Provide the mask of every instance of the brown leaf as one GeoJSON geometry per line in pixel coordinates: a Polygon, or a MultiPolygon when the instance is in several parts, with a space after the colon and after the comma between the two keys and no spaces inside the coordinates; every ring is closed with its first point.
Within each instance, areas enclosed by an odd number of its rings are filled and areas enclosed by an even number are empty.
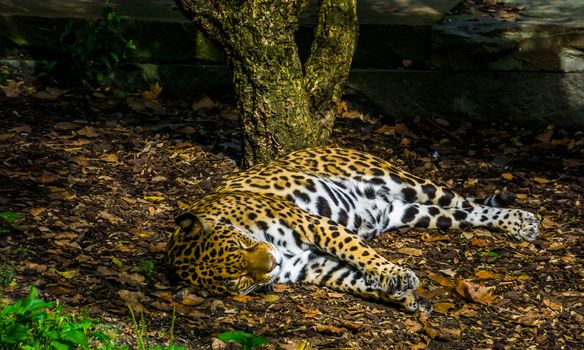
{"type": "Polygon", "coordinates": [[[551,180],[540,177],[535,177],[531,180],[535,182],[535,183],[542,184],[547,184],[555,181],[553,180],[551,180]]]}
{"type": "Polygon", "coordinates": [[[298,304],[298,308],[301,312],[305,313],[304,318],[313,318],[317,315],[321,313],[320,312],[318,309],[312,309],[304,308],[303,306],[299,305],[298,304]]]}
{"type": "Polygon", "coordinates": [[[438,325],[431,324],[429,321],[428,314],[426,313],[421,313],[419,319],[423,325],[424,330],[429,337],[433,339],[438,339],[451,340],[460,337],[461,333],[461,329],[444,328],[438,327],[438,325]]]}
{"type": "Polygon", "coordinates": [[[10,132],[6,133],[0,133],[0,141],[3,141],[11,138],[15,136],[16,134],[13,132],[10,132]]]}
{"type": "Polygon", "coordinates": [[[104,161],[114,163],[118,162],[118,155],[115,153],[109,153],[101,156],[100,159],[104,161]]]}
{"type": "Polygon", "coordinates": [[[54,174],[45,170],[44,170],[40,176],[36,179],[37,182],[45,184],[49,183],[54,182],[59,178],[54,174]]]}
{"type": "Polygon", "coordinates": [[[62,131],[73,130],[78,128],[81,126],[78,124],[67,122],[57,122],[53,127],[54,130],[58,131],[62,131]]]}
{"type": "Polygon", "coordinates": [[[141,92],[140,94],[144,99],[151,100],[151,101],[157,99],[161,92],[162,92],[163,88],[157,81],[156,83],[152,84],[150,84],[150,89],[146,91],[141,92]]]}
{"type": "Polygon", "coordinates": [[[501,178],[502,178],[509,181],[513,179],[514,176],[512,174],[508,173],[503,173],[502,175],[501,173],[501,178]]]}
{"type": "Polygon", "coordinates": [[[421,256],[423,253],[424,252],[420,249],[414,248],[405,247],[398,249],[397,252],[403,254],[413,256],[421,256]]]}
{"type": "Polygon", "coordinates": [[[27,211],[34,217],[36,217],[38,216],[47,210],[47,208],[31,208],[27,211]]]}
{"type": "Polygon", "coordinates": [[[563,308],[562,304],[560,303],[556,303],[552,301],[549,299],[544,299],[543,302],[544,306],[545,305],[551,309],[558,312],[562,312],[563,308]]]}
{"type": "Polygon", "coordinates": [[[486,270],[480,270],[475,273],[475,274],[478,278],[483,279],[489,279],[498,278],[501,276],[499,275],[486,270]]]}
{"type": "Polygon", "coordinates": [[[471,245],[480,247],[484,247],[489,245],[490,244],[489,241],[483,239],[473,238],[475,239],[471,239],[471,245]]]}
{"type": "Polygon", "coordinates": [[[87,137],[92,138],[99,136],[99,133],[96,132],[94,128],[87,126],[83,127],[83,128],[76,132],[76,134],[87,137]]]}
{"type": "Polygon", "coordinates": [[[235,296],[231,296],[230,299],[238,302],[245,303],[251,300],[256,300],[260,298],[256,296],[246,295],[233,295],[235,296]]]}
{"type": "Polygon", "coordinates": [[[454,304],[446,302],[439,302],[433,304],[433,310],[437,312],[445,315],[448,314],[448,311],[455,306],[454,304]]]}
{"type": "Polygon", "coordinates": [[[123,289],[118,291],[118,294],[124,301],[129,302],[138,302],[144,299],[144,293],[142,292],[136,292],[123,289]]]}
{"type": "Polygon", "coordinates": [[[431,242],[438,241],[449,240],[449,237],[446,235],[431,235],[426,233],[421,236],[421,240],[425,242],[431,242]]]}
{"type": "Polygon", "coordinates": [[[288,284],[281,283],[277,283],[272,285],[272,290],[277,293],[286,292],[284,291],[289,291],[290,288],[288,284]]]}
{"type": "Polygon", "coordinates": [[[313,326],[315,330],[321,333],[326,333],[339,334],[344,333],[344,329],[335,326],[317,323],[313,326]]]}
{"type": "Polygon", "coordinates": [[[439,285],[452,288],[455,287],[455,282],[441,275],[435,274],[436,273],[431,273],[426,277],[438,283],[439,285]]]}
{"type": "Polygon", "coordinates": [[[14,132],[19,134],[21,133],[28,134],[32,133],[32,128],[29,126],[25,124],[9,129],[8,132],[14,132]]]}
{"type": "Polygon", "coordinates": [[[302,341],[289,341],[288,343],[282,344],[278,344],[280,349],[281,348],[284,350],[314,350],[314,349],[310,344],[310,343],[304,340],[300,340],[302,341]]]}
{"type": "Polygon", "coordinates": [[[452,316],[457,317],[461,316],[469,318],[473,318],[478,316],[478,312],[473,304],[464,304],[462,308],[452,313],[452,316]]]}
{"type": "Polygon", "coordinates": [[[475,284],[467,280],[457,280],[456,283],[455,290],[457,294],[470,301],[471,301],[483,304],[490,304],[494,302],[496,298],[492,295],[488,291],[487,287],[480,285],[475,284]]]}
{"type": "Polygon", "coordinates": [[[210,109],[216,106],[215,102],[208,96],[209,95],[203,94],[198,99],[193,102],[191,107],[193,111],[197,111],[205,109],[210,109]]]}
{"type": "Polygon", "coordinates": [[[119,272],[121,273],[118,274],[118,278],[122,284],[141,284],[144,282],[145,278],[142,274],[138,273],[119,272]]]}
{"type": "Polygon", "coordinates": [[[412,319],[407,319],[404,321],[404,325],[407,331],[411,333],[415,333],[419,332],[422,328],[422,324],[412,319]]]}
{"type": "Polygon", "coordinates": [[[7,97],[16,97],[20,95],[23,91],[24,89],[24,82],[9,79],[5,81],[4,86],[0,86],[0,91],[1,89],[6,96],[7,97]]]}

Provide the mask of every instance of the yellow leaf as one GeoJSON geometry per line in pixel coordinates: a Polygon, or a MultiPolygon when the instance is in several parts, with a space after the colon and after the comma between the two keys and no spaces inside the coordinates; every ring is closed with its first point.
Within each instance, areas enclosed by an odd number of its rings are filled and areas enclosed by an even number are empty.
{"type": "Polygon", "coordinates": [[[118,258],[114,257],[111,258],[111,259],[115,266],[116,265],[118,268],[122,268],[123,264],[118,258]]]}
{"type": "Polygon", "coordinates": [[[238,302],[245,303],[251,300],[258,299],[260,299],[256,296],[244,295],[235,295],[230,297],[230,299],[231,299],[238,302]]]}
{"type": "Polygon", "coordinates": [[[279,296],[273,294],[269,294],[264,297],[264,301],[268,303],[275,303],[279,301],[279,296]]]}
{"type": "Polygon", "coordinates": [[[539,184],[547,184],[555,181],[553,180],[551,180],[540,177],[535,177],[534,176],[533,181],[539,184]]]}
{"type": "Polygon", "coordinates": [[[30,210],[29,208],[29,213],[33,216],[35,217],[43,213],[48,208],[31,208],[30,210]]]}
{"type": "Polygon", "coordinates": [[[481,279],[487,279],[498,278],[499,276],[499,275],[486,270],[480,270],[474,274],[481,279]]]}
{"type": "Polygon", "coordinates": [[[100,159],[107,162],[111,162],[113,163],[118,162],[118,155],[114,153],[108,153],[110,154],[105,154],[100,157],[100,159]]]}
{"type": "Polygon", "coordinates": [[[449,287],[454,287],[455,285],[454,281],[440,275],[434,273],[430,273],[427,277],[432,280],[436,282],[442,286],[449,287]]]}
{"type": "Polygon", "coordinates": [[[148,100],[154,100],[159,96],[163,89],[163,87],[157,82],[153,84],[150,84],[150,89],[147,91],[141,92],[140,95],[144,98],[148,100]]]}
{"type": "Polygon", "coordinates": [[[155,195],[150,196],[144,195],[143,199],[152,202],[160,202],[165,200],[167,198],[160,196],[153,196],[155,195]]]}
{"type": "Polygon", "coordinates": [[[313,318],[321,312],[317,309],[309,309],[299,305],[298,308],[301,312],[305,313],[304,318],[313,318]]]}
{"type": "Polygon", "coordinates": [[[501,174],[502,175],[500,176],[504,179],[509,181],[513,179],[513,175],[509,173],[505,173],[501,174]]]}
{"type": "Polygon", "coordinates": [[[438,302],[440,303],[435,303],[432,305],[434,310],[435,311],[442,314],[446,315],[450,309],[454,307],[454,304],[446,302],[438,302]]]}
{"type": "Polygon", "coordinates": [[[67,279],[70,279],[74,277],[78,274],[79,270],[60,271],[56,270],[55,270],[56,273],[61,276],[67,279]]]}

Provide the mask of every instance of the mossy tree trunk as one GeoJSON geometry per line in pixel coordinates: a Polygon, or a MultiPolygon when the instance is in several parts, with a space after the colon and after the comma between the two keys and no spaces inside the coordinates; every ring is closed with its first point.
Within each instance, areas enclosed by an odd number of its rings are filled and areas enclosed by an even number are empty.
{"type": "Polygon", "coordinates": [[[243,134],[243,165],[248,166],[261,162],[265,162],[293,150],[326,143],[330,135],[335,117],[335,110],[341,96],[343,86],[347,78],[357,38],[356,0],[320,0],[314,39],[309,57],[303,66],[299,57],[294,35],[298,28],[299,15],[309,6],[310,0],[174,0],[182,13],[196,24],[208,37],[222,46],[227,60],[234,72],[234,88],[237,95],[243,134]]]}

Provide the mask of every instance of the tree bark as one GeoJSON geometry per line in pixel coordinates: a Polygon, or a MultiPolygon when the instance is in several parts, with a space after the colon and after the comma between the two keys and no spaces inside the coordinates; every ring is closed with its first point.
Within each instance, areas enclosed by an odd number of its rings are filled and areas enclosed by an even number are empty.
{"type": "Polygon", "coordinates": [[[356,0],[320,0],[314,38],[310,55],[303,68],[300,60],[294,34],[298,28],[299,15],[310,4],[308,0],[174,0],[182,13],[191,20],[211,39],[223,47],[227,61],[234,73],[234,89],[237,95],[243,138],[243,165],[248,166],[261,162],[265,162],[293,150],[326,143],[331,132],[335,117],[335,110],[341,96],[343,85],[347,78],[356,43],[358,27],[356,13],[356,0]]]}

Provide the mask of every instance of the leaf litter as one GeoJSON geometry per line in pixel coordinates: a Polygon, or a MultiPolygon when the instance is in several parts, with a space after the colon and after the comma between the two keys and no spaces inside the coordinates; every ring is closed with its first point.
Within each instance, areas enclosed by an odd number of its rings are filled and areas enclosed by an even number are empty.
{"type": "Polygon", "coordinates": [[[4,288],[3,295],[11,299],[24,296],[30,283],[38,286],[45,296],[109,321],[128,324],[128,305],[145,313],[149,329],[170,329],[172,309],[176,309],[175,340],[191,349],[209,349],[219,333],[239,329],[271,340],[264,348],[305,349],[336,348],[366,349],[487,348],[575,348],[582,340],[584,321],[584,298],[582,250],[584,177],[584,134],[552,125],[532,131],[509,126],[477,126],[445,119],[396,123],[384,116],[367,115],[347,105],[341,109],[348,119],[338,118],[333,139],[337,144],[377,154],[416,174],[450,186],[462,194],[482,198],[501,190],[515,194],[515,206],[539,212],[544,230],[539,240],[529,244],[483,229],[440,231],[412,229],[389,232],[370,244],[390,260],[415,270],[422,283],[418,291],[432,300],[436,309],[431,315],[409,314],[400,309],[311,285],[277,285],[251,296],[208,298],[178,292],[165,267],[164,250],[167,235],[174,230],[173,217],[195,200],[208,193],[223,177],[239,170],[236,164],[239,148],[235,109],[230,100],[201,95],[188,102],[164,100],[157,85],[111,107],[89,102],[95,96],[72,92],[41,99],[17,90],[12,84],[8,96],[0,96],[0,210],[24,214],[9,234],[0,235],[0,263],[15,266],[17,283],[4,288]],[[138,267],[144,259],[155,266],[147,277],[138,267]]]}

